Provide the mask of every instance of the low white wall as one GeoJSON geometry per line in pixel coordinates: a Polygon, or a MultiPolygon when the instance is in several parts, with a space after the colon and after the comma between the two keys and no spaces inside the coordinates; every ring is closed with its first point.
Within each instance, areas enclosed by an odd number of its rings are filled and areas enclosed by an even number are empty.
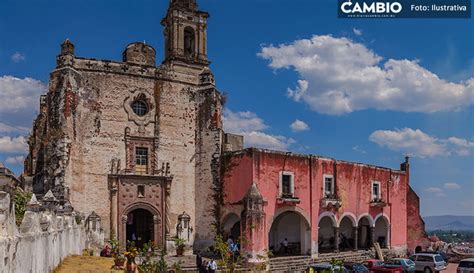
{"type": "Polygon", "coordinates": [[[60,263],[64,258],[70,255],[82,255],[82,250],[86,248],[87,238],[92,237],[102,237],[100,236],[91,236],[92,232],[101,234],[100,226],[98,230],[90,230],[86,229],[86,221],[82,217],[80,225],[76,223],[76,217],[74,212],[69,215],[58,215],[52,210],[43,210],[40,204],[34,196],[28,204],[28,210],[25,214],[19,230],[15,223],[15,211],[14,206],[10,206],[10,198],[8,194],[0,191],[0,273],[43,273],[52,272],[60,263]]]}

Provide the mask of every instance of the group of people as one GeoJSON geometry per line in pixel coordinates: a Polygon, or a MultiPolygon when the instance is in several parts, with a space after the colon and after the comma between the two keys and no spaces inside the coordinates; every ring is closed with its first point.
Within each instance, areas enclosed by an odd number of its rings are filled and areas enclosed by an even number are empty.
{"type": "MultiPolygon", "coordinates": [[[[196,262],[199,268],[199,272],[202,273],[213,273],[217,272],[218,266],[218,265],[215,259],[211,258],[210,260],[206,261],[198,254],[196,257],[196,262]]],[[[229,254],[235,262],[237,258],[240,254],[239,247],[240,247],[238,243],[234,238],[233,236],[229,236],[229,237],[226,242],[228,247],[228,254],[229,254]]]]}

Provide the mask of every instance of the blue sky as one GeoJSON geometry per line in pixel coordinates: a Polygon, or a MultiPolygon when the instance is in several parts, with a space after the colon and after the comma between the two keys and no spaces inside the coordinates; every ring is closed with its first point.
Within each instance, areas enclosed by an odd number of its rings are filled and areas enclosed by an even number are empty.
{"type": "MultiPolygon", "coordinates": [[[[474,215],[474,130],[473,125],[474,79],[474,23],[472,19],[337,19],[335,0],[200,0],[200,8],[210,12],[208,35],[209,56],[219,89],[227,94],[226,129],[244,134],[251,145],[315,154],[397,168],[406,154],[411,154],[411,183],[421,198],[423,215],[455,214],[460,215],[474,215]]],[[[76,46],[76,55],[101,59],[120,60],[122,51],[129,42],[144,41],[156,47],[158,60],[162,59],[163,39],[160,21],[165,13],[168,1],[137,0],[133,1],[75,0],[68,1],[16,0],[1,0],[0,6],[0,160],[19,174],[25,141],[21,136],[27,134],[38,105],[37,98],[47,83],[49,73],[54,67],[60,44],[65,38],[70,38],[76,46]]]]}

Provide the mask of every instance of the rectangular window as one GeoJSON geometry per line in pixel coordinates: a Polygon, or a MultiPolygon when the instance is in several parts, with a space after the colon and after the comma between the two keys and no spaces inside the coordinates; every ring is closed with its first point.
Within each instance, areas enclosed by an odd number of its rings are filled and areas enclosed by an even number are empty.
{"type": "Polygon", "coordinates": [[[289,197],[293,197],[294,193],[294,174],[291,172],[280,172],[280,196],[288,198],[289,197]]]}
{"type": "Polygon", "coordinates": [[[381,191],[380,182],[372,182],[372,199],[375,200],[380,200],[381,198],[381,191]]]}
{"type": "Polygon", "coordinates": [[[282,194],[285,196],[291,196],[291,175],[282,174],[282,194]]]}
{"type": "Polygon", "coordinates": [[[148,148],[137,147],[135,153],[136,165],[135,169],[136,173],[142,174],[146,174],[147,173],[148,165],[148,148]]]}
{"type": "Polygon", "coordinates": [[[333,195],[334,195],[335,191],[334,186],[334,179],[332,175],[324,175],[324,193],[325,197],[329,197],[333,195]]]}

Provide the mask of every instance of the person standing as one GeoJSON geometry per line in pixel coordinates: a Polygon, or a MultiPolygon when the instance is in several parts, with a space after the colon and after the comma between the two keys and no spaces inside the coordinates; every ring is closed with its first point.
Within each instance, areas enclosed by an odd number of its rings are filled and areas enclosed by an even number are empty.
{"type": "Polygon", "coordinates": [[[213,259],[211,259],[208,264],[208,272],[211,273],[216,273],[217,271],[217,264],[215,260],[213,259]]]}
{"type": "Polygon", "coordinates": [[[281,245],[283,248],[283,250],[284,254],[288,254],[289,250],[288,252],[288,241],[286,237],[281,243],[281,245]]]}

